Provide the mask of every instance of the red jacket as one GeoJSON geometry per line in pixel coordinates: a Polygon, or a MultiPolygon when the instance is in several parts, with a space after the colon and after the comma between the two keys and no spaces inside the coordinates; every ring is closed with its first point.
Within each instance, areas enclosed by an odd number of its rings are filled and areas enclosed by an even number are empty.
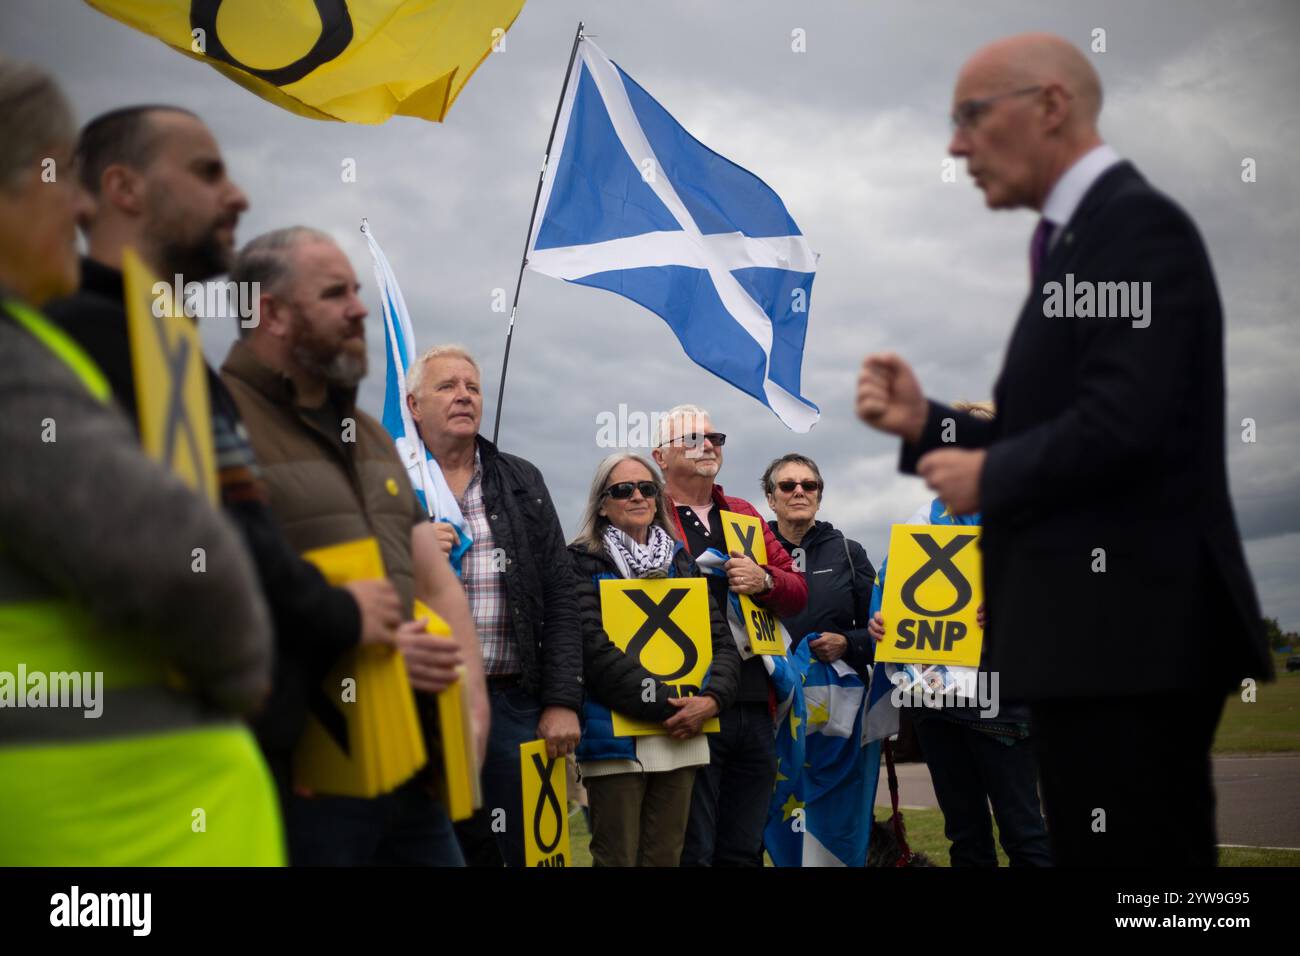
{"type": "MultiPolygon", "coordinates": [[[[761,603],[779,617],[788,617],[800,613],[806,605],[808,596],[807,584],[803,574],[795,570],[790,556],[777,540],[767,524],[750,503],[743,499],[725,495],[721,486],[715,483],[712,490],[712,497],[715,504],[722,509],[759,518],[764,537],[768,563],[763,566],[772,576],[774,584],[772,590],[761,599],[761,603]]],[[[675,503],[665,490],[665,499],[681,540],[687,540],[675,503]]]]}

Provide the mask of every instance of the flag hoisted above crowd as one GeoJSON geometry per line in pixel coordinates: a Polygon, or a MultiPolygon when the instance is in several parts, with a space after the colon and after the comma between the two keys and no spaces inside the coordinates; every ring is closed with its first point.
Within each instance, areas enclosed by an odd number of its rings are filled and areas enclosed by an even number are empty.
{"type": "Polygon", "coordinates": [[[473,543],[456,498],[447,483],[440,467],[428,451],[415,425],[406,401],[408,371],[417,355],[409,312],[395,276],[367,221],[363,221],[362,227],[373,261],[384,321],[386,374],[382,424],[392,437],[418,498],[430,517],[454,526],[460,537],[449,555],[450,563],[459,577],[463,557],[473,543]]]}
{"type": "Polygon", "coordinates": [[[552,149],[528,243],[527,264],[533,270],[572,282],[606,289],[636,301],[665,319],[693,361],[765,404],[792,430],[805,433],[818,421],[819,409],[801,395],[801,368],[816,257],[777,194],[759,178],[699,143],[657,102],[584,36],[565,85],[552,149]]]}
{"type": "Polygon", "coordinates": [[[206,62],[257,95],[285,109],[309,118],[361,123],[382,123],[395,114],[441,122],[476,68],[497,47],[523,7],[524,0],[317,0],[313,3],[252,3],[217,0],[86,0],[90,6],[141,31],[153,35],[180,52],[206,62]]]}

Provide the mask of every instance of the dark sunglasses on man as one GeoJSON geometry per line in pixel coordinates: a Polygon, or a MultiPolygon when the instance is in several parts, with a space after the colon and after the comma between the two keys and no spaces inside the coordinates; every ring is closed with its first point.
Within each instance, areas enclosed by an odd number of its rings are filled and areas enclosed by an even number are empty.
{"type": "Polygon", "coordinates": [[[715,447],[721,447],[725,445],[727,435],[723,433],[711,432],[707,433],[693,433],[685,434],[663,443],[658,447],[673,446],[680,446],[691,449],[701,447],[706,440],[715,447]]]}
{"type": "Polygon", "coordinates": [[[639,490],[645,499],[652,499],[658,496],[660,490],[658,485],[651,481],[645,481],[635,482],[627,481],[614,484],[605,488],[602,494],[618,500],[626,500],[631,498],[635,490],[639,490]]]}
{"type": "Polygon", "coordinates": [[[793,480],[785,480],[775,483],[782,493],[788,494],[792,493],[796,487],[801,487],[804,492],[810,494],[820,491],[821,487],[821,482],[814,480],[805,480],[797,482],[793,480]]]}

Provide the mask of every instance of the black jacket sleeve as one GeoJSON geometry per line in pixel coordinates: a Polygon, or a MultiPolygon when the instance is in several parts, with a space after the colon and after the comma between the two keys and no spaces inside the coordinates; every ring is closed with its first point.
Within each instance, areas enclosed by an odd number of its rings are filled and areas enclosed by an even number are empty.
{"type": "Polygon", "coordinates": [[[541,684],[540,703],[544,706],[561,706],[577,711],[582,707],[584,645],[574,592],[574,571],[561,524],[541,474],[536,472],[536,487],[542,522],[543,537],[539,549],[542,564],[538,569],[542,579],[544,616],[541,653],[541,684]]]}
{"type": "Polygon", "coordinates": [[[950,447],[975,449],[988,446],[996,439],[998,432],[998,422],[960,412],[935,401],[929,401],[927,419],[921,436],[916,444],[904,442],[900,454],[899,471],[908,474],[915,474],[918,460],[927,452],[936,448],[950,447]]]}
{"type": "Polygon", "coordinates": [[[312,678],[323,678],[342,654],[359,643],[361,624],[359,606],[347,590],[330,586],[318,569],[295,552],[284,537],[268,507],[259,501],[245,501],[226,506],[223,510],[239,529],[253,558],[262,590],[269,604],[280,654],[292,657],[304,665],[312,678]]]}
{"type": "Polygon", "coordinates": [[[700,693],[715,697],[720,712],[726,710],[735,701],[739,686],[741,661],[724,614],[719,609],[713,598],[709,594],[710,616],[712,628],[712,656],[707,685],[700,693]]]}
{"type": "Polygon", "coordinates": [[[572,574],[583,643],[583,673],[586,692],[602,704],[630,718],[658,722],[666,720],[676,711],[667,703],[672,691],[611,642],[603,628],[598,584],[593,580],[594,568],[579,556],[573,563],[572,574]],[[653,694],[647,694],[646,689],[653,687],[653,694]]]}
{"type": "Polygon", "coordinates": [[[874,642],[867,629],[870,613],[870,601],[876,573],[864,549],[858,542],[846,539],[852,566],[852,609],[853,621],[859,626],[845,630],[848,647],[845,657],[846,662],[856,669],[862,670],[874,660],[874,642]]]}

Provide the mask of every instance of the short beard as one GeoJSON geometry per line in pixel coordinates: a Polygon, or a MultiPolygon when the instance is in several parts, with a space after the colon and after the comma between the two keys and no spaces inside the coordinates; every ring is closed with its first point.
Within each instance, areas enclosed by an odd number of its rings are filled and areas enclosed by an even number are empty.
{"type": "Polygon", "coordinates": [[[302,370],[333,385],[351,389],[357,387],[368,371],[368,359],[366,355],[353,355],[341,349],[328,356],[307,327],[305,319],[298,315],[295,319],[294,342],[291,348],[291,356],[302,370]]]}
{"type": "Polygon", "coordinates": [[[195,241],[189,242],[173,240],[162,240],[159,244],[159,259],[168,279],[179,274],[184,282],[196,281],[202,282],[228,272],[232,264],[232,251],[218,241],[213,231],[195,241]]]}

